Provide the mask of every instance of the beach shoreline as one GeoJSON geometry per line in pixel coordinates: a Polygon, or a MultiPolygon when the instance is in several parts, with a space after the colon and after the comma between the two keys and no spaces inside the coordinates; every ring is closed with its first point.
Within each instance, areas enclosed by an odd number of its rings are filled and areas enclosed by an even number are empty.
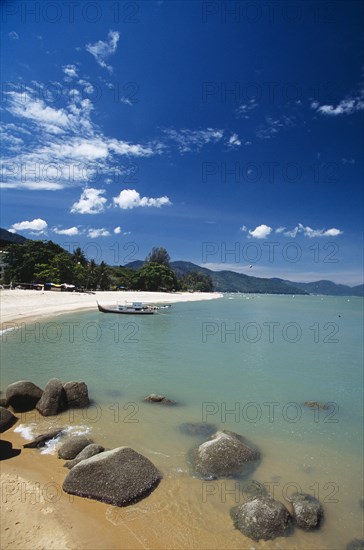
{"type": "Polygon", "coordinates": [[[172,304],[182,302],[192,302],[210,300],[220,298],[224,295],[217,293],[198,293],[180,292],[176,293],[160,292],[128,291],[99,291],[92,293],[59,292],[13,289],[15,290],[0,290],[1,330],[10,329],[19,322],[29,322],[40,319],[53,317],[59,314],[70,313],[97,308],[97,301],[102,305],[113,305],[136,301],[148,304],[172,304]]]}

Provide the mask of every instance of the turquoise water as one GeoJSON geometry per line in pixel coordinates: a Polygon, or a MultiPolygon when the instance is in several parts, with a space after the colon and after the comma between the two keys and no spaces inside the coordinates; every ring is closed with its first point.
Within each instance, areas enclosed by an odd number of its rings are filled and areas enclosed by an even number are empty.
{"type": "MultiPolygon", "coordinates": [[[[262,450],[262,461],[252,477],[270,488],[282,502],[294,486],[320,497],[324,504],[326,520],[320,532],[307,534],[296,530],[286,546],[276,546],[276,542],[266,543],[264,547],[343,548],[350,539],[361,536],[359,500],[362,492],[363,364],[363,300],[359,298],[307,296],[230,295],[218,300],[173,305],[171,309],[154,316],[139,318],[102,314],[96,311],[58,316],[51,320],[25,326],[3,335],[2,352],[1,387],[20,379],[28,379],[43,387],[51,376],[66,380],[85,380],[94,405],[86,411],[67,412],[56,419],[40,421],[76,424],[90,428],[95,441],[109,446],[130,445],[150,458],[170,481],[180,484],[182,478],[187,480],[190,509],[201,505],[201,481],[191,478],[186,456],[190,447],[202,441],[179,432],[178,426],[183,422],[207,421],[222,429],[230,429],[247,437],[262,450]],[[143,403],[143,397],[150,393],[161,393],[178,402],[178,406],[168,408],[143,403]],[[302,406],[307,400],[328,403],[328,409],[319,411],[302,406]]],[[[207,505],[212,520],[218,524],[233,504],[217,490],[207,505]]],[[[235,548],[236,542],[227,517],[226,548],[235,548]]],[[[22,416],[23,424],[35,419],[30,414],[22,416]]]]}

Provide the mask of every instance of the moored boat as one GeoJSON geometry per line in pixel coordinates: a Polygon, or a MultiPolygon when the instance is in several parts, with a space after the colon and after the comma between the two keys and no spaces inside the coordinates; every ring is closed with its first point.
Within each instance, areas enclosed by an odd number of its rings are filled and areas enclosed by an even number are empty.
{"type": "Polygon", "coordinates": [[[103,313],[129,314],[148,315],[154,314],[156,311],[156,309],[148,305],[145,305],[140,302],[125,303],[124,305],[118,305],[114,308],[102,307],[97,301],[98,310],[103,313]]]}

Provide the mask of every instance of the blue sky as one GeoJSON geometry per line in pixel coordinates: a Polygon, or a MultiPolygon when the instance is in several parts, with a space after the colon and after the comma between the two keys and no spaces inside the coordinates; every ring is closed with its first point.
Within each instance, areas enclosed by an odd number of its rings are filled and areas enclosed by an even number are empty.
{"type": "Polygon", "coordinates": [[[360,2],[236,2],[232,0],[200,2],[83,2],[73,3],[2,2],[2,90],[1,107],[3,158],[1,177],[2,211],[1,226],[30,238],[51,239],[68,249],[81,245],[89,257],[117,264],[144,258],[153,246],[166,246],[173,260],[184,259],[215,269],[230,269],[255,276],[280,277],[304,281],[327,279],[354,285],[362,283],[363,153],[364,72],[362,51],[363,7],[360,2]]]}

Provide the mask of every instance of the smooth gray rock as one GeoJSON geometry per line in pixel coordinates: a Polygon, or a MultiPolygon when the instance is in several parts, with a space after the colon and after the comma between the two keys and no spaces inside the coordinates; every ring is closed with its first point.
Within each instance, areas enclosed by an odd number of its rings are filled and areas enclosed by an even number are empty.
{"type": "Polygon", "coordinates": [[[128,447],[122,447],[101,453],[82,461],[70,470],[63,484],[64,491],[71,494],[97,500],[117,506],[123,506],[134,503],[149,495],[156,487],[160,481],[162,476],[156,468],[147,458],[128,447]]]}
{"type": "Polygon", "coordinates": [[[62,459],[69,460],[73,459],[87,446],[94,442],[90,439],[89,439],[84,436],[72,436],[64,442],[62,446],[58,449],[58,457],[62,459]]]}
{"type": "Polygon", "coordinates": [[[7,388],[6,393],[7,404],[11,406],[15,412],[24,412],[29,411],[34,409],[39,400],[42,396],[43,392],[41,388],[40,388],[30,381],[26,381],[18,381],[9,385],[7,388]]]}
{"type": "Polygon", "coordinates": [[[81,381],[80,382],[74,381],[66,382],[63,387],[66,394],[67,402],[67,406],[70,408],[83,408],[88,406],[89,404],[88,388],[85,382],[81,381]]]}
{"type": "Polygon", "coordinates": [[[18,419],[18,418],[5,408],[1,406],[0,407],[0,432],[3,433],[14,425],[18,419]]]}
{"type": "Polygon", "coordinates": [[[323,517],[323,509],[321,503],[311,495],[302,493],[295,493],[289,498],[292,504],[293,510],[292,516],[297,526],[303,529],[308,530],[314,529],[318,527],[323,517]]]}
{"type": "Polygon", "coordinates": [[[58,437],[64,430],[64,428],[59,428],[50,431],[44,434],[39,435],[35,439],[30,442],[23,445],[24,448],[40,448],[44,446],[46,442],[50,440],[51,439],[58,437]]]}
{"type": "Polygon", "coordinates": [[[87,446],[71,461],[65,463],[64,466],[69,469],[71,469],[77,464],[83,460],[87,459],[95,455],[105,451],[104,447],[101,446],[96,444],[91,444],[87,446]]]}
{"type": "Polygon", "coordinates": [[[165,396],[156,394],[150,394],[144,398],[144,401],[151,403],[157,403],[167,405],[175,405],[176,403],[175,401],[171,400],[165,396]]]}
{"type": "Polygon", "coordinates": [[[55,378],[50,380],[49,380],[45,387],[43,394],[36,406],[37,410],[44,416],[49,416],[56,415],[63,410],[65,410],[67,405],[67,401],[66,394],[61,381],[55,378]]]}
{"type": "Polygon", "coordinates": [[[240,475],[251,469],[255,462],[259,459],[260,455],[258,450],[246,444],[243,437],[233,432],[227,431],[219,431],[212,436],[210,440],[200,445],[194,452],[192,456],[192,460],[194,468],[203,478],[212,479],[240,475]]]}
{"type": "Polygon", "coordinates": [[[232,509],[231,514],[235,528],[241,531],[246,536],[255,541],[273,539],[277,537],[287,535],[290,528],[290,515],[287,509],[279,502],[269,497],[262,496],[254,498],[232,509]]]}

